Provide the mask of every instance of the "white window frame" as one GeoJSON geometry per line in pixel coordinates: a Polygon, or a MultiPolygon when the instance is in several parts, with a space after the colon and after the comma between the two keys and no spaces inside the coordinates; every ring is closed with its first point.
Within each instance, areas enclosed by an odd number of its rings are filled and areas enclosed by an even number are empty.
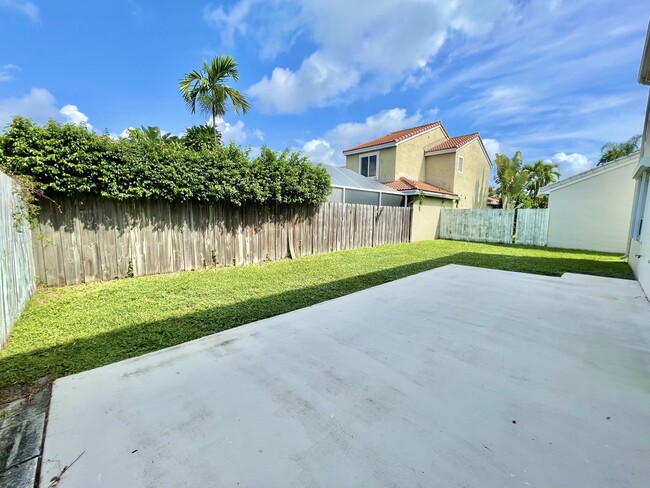
{"type": "Polygon", "coordinates": [[[460,156],[460,154],[457,159],[457,172],[459,173],[463,173],[464,167],[464,156],[460,156]]]}
{"type": "Polygon", "coordinates": [[[358,173],[363,176],[364,176],[361,171],[361,162],[362,158],[366,157],[369,158],[373,156],[376,156],[376,175],[374,176],[367,176],[368,178],[373,179],[378,179],[380,172],[380,163],[379,152],[374,152],[372,153],[364,153],[359,155],[358,166],[358,173]]]}
{"type": "Polygon", "coordinates": [[[641,237],[642,225],[650,225],[650,222],[645,222],[645,211],[647,204],[648,193],[650,192],[650,173],[646,171],[641,176],[638,186],[638,190],[634,204],[633,209],[634,214],[632,232],[632,238],[640,241],[641,237]]]}

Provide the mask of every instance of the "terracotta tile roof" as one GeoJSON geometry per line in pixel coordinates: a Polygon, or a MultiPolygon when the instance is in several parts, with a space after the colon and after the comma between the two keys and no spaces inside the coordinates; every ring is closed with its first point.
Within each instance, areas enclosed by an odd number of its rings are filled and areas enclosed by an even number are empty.
{"type": "Polygon", "coordinates": [[[415,180],[409,179],[405,177],[401,177],[400,179],[384,184],[394,189],[399,191],[414,190],[419,190],[429,192],[444,194],[453,196],[457,196],[457,195],[449,191],[431,184],[415,180]]]}
{"type": "Polygon", "coordinates": [[[500,200],[499,198],[489,197],[487,199],[487,203],[490,205],[498,205],[500,204],[500,200]]]}
{"type": "Polygon", "coordinates": [[[346,149],[343,152],[361,149],[391,143],[396,143],[413,136],[430,129],[440,126],[444,132],[441,121],[439,121],[432,123],[410,128],[398,131],[392,132],[380,137],[363,143],[346,149]]]}
{"type": "Polygon", "coordinates": [[[463,146],[474,139],[479,137],[479,133],[478,132],[470,134],[459,136],[451,138],[446,141],[431,147],[425,150],[425,153],[433,152],[452,149],[456,149],[463,146]]]}

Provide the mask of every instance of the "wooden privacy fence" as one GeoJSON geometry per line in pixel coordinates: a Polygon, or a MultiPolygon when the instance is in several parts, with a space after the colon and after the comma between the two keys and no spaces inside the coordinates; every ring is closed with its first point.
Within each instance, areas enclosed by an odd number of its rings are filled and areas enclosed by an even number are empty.
{"type": "Polygon", "coordinates": [[[547,242],[549,210],[545,209],[476,209],[464,209],[442,208],[440,222],[440,238],[445,239],[483,242],[545,246],[547,242]]]}
{"type": "Polygon", "coordinates": [[[511,243],[512,239],[515,210],[499,210],[485,209],[485,210],[442,208],[440,220],[440,238],[445,239],[495,243],[511,243]]]}
{"type": "Polygon", "coordinates": [[[140,276],[221,266],[237,265],[282,259],[288,256],[299,256],[392,243],[408,242],[410,238],[410,208],[384,207],[338,203],[326,203],[317,208],[312,206],[250,206],[240,207],[223,204],[200,204],[191,202],[175,205],[162,201],[136,201],[124,202],[100,198],[63,199],[56,204],[42,200],[38,227],[34,232],[34,250],[36,273],[39,281],[51,287],[130,276],[140,276]]]}
{"type": "Polygon", "coordinates": [[[19,213],[19,200],[13,189],[12,180],[6,175],[0,172],[0,350],[6,341],[10,331],[27,301],[35,289],[31,234],[27,222],[15,219],[16,214],[19,213]]]}
{"type": "Polygon", "coordinates": [[[546,246],[547,244],[549,217],[550,209],[517,209],[516,224],[515,243],[525,245],[546,246]]]}

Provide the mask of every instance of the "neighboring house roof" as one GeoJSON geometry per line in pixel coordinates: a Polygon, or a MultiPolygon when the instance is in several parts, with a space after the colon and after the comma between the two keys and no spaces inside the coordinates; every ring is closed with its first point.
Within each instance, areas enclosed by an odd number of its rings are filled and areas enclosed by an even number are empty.
{"type": "Polygon", "coordinates": [[[383,136],[346,149],[343,152],[344,154],[350,152],[365,149],[384,147],[392,147],[408,139],[439,127],[448,138],[448,136],[440,120],[436,122],[402,130],[389,133],[383,136]]]}
{"type": "Polygon", "coordinates": [[[455,199],[459,197],[456,194],[444,189],[431,184],[410,179],[402,176],[400,179],[386,183],[386,186],[405,193],[412,192],[416,193],[421,191],[432,196],[455,199]]]}
{"type": "Polygon", "coordinates": [[[552,192],[577,183],[596,176],[604,174],[629,164],[635,164],[639,162],[640,153],[638,151],[630,155],[620,158],[575,175],[565,179],[545,186],[540,189],[538,193],[547,195],[552,192]]]}
{"type": "Polygon", "coordinates": [[[480,137],[480,133],[476,132],[470,134],[453,137],[443,142],[426,149],[425,150],[425,155],[443,154],[444,153],[454,152],[475,140],[478,140],[483,151],[488,161],[490,166],[492,166],[492,161],[480,137]]]}
{"type": "Polygon", "coordinates": [[[361,175],[349,169],[342,167],[337,167],[329,165],[322,165],[327,170],[331,177],[333,187],[344,188],[367,191],[371,191],[394,194],[402,194],[394,189],[382,184],[375,180],[361,175]]]}
{"type": "Polygon", "coordinates": [[[453,137],[441,143],[431,147],[425,150],[425,152],[435,152],[445,150],[453,149],[457,149],[477,138],[480,134],[478,132],[470,134],[453,137]]]}
{"type": "Polygon", "coordinates": [[[489,197],[487,199],[487,203],[488,205],[497,206],[500,204],[500,200],[499,198],[489,197]]]}

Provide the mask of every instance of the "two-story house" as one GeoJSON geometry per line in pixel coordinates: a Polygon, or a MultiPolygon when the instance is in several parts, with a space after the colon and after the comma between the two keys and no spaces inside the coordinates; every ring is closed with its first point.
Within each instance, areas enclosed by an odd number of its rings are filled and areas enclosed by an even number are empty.
{"type": "Polygon", "coordinates": [[[440,208],[445,207],[472,208],[487,208],[488,191],[492,162],[478,133],[454,137],[450,137],[440,121],[394,132],[343,150],[347,168],[386,185],[405,194],[410,204],[417,202],[413,214],[412,240],[432,239],[437,237],[440,208]]]}

